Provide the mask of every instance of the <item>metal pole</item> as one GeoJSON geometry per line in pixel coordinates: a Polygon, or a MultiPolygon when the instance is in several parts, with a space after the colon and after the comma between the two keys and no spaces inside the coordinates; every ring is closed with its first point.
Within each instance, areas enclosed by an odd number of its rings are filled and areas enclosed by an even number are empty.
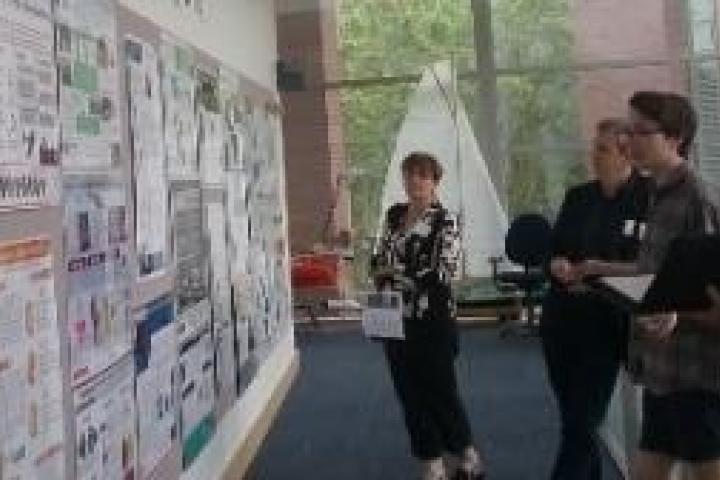
{"type": "Polygon", "coordinates": [[[464,241],[464,234],[466,225],[465,218],[465,207],[463,181],[463,173],[460,143],[460,135],[458,119],[459,97],[455,56],[451,53],[450,62],[452,104],[450,109],[452,117],[455,134],[456,160],[456,167],[458,182],[459,201],[458,228],[460,233],[461,247],[460,277],[465,278],[467,274],[467,246],[464,241]]]}

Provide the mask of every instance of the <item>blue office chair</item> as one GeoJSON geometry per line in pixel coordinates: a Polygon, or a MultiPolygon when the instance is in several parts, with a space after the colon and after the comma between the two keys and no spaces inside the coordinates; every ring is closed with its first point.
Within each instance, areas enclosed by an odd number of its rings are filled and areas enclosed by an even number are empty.
{"type": "MultiPolygon", "coordinates": [[[[505,239],[505,253],[508,260],[513,263],[522,267],[522,270],[514,270],[498,271],[497,262],[493,262],[493,280],[500,291],[506,291],[513,289],[521,294],[522,302],[522,308],[527,314],[527,323],[519,326],[524,329],[524,333],[535,333],[538,324],[535,313],[536,306],[539,302],[541,293],[547,286],[547,277],[546,266],[550,256],[551,240],[551,226],[545,217],[539,214],[527,213],[516,216],[511,223],[505,239]]],[[[513,325],[509,325],[501,331],[501,337],[514,332],[513,325]]]]}

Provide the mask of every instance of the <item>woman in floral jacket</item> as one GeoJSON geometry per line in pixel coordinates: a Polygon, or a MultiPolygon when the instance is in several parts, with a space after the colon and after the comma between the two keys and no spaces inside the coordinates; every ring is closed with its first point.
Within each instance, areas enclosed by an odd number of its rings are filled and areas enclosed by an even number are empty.
{"type": "Polygon", "coordinates": [[[383,234],[372,262],[372,273],[377,289],[401,292],[405,340],[385,340],[384,347],[393,383],[402,407],[410,438],[412,453],[423,463],[423,479],[484,479],[484,466],[479,454],[473,446],[470,425],[457,388],[454,361],[458,348],[455,305],[450,283],[458,266],[459,236],[456,218],[437,201],[436,189],[442,176],[442,169],[436,158],[424,152],[413,152],[402,163],[403,180],[408,202],[394,205],[387,210],[383,234]],[[454,459],[452,469],[444,465],[443,456],[446,452],[454,459]]]}

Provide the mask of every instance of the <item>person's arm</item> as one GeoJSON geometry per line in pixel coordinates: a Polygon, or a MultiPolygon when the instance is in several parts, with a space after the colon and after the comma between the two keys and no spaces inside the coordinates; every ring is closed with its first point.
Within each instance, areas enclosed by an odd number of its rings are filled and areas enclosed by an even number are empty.
{"type": "Polygon", "coordinates": [[[577,265],[568,258],[578,249],[577,242],[577,231],[579,227],[577,217],[578,203],[580,203],[580,191],[577,187],[568,190],[562,203],[555,223],[552,230],[551,241],[551,259],[549,265],[549,272],[553,280],[564,287],[568,287],[578,284],[582,278],[581,272],[577,269],[577,265]]]}
{"type": "Polygon", "coordinates": [[[615,262],[593,259],[587,259],[579,264],[578,268],[583,276],[631,276],[640,274],[638,264],[634,262],[615,262]]]}
{"type": "Polygon", "coordinates": [[[432,256],[429,263],[424,264],[421,269],[416,272],[412,280],[416,289],[423,291],[443,289],[450,289],[451,283],[459,271],[460,265],[460,233],[456,217],[446,211],[444,217],[439,220],[441,223],[430,240],[432,244],[432,256]]]}
{"type": "Polygon", "coordinates": [[[716,334],[720,334],[720,292],[715,286],[707,286],[707,294],[711,303],[710,307],[706,310],[694,312],[679,312],[679,323],[690,325],[694,328],[702,330],[716,334]]]}
{"type": "Polygon", "coordinates": [[[440,238],[438,240],[439,246],[437,270],[439,282],[449,285],[459,272],[460,264],[460,232],[458,226],[457,218],[448,214],[439,233],[440,238]]]}
{"type": "Polygon", "coordinates": [[[643,337],[657,342],[661,342],[667,339],[674,333],[678,323],[678,314],[675,312],[661,313],[634,317],[634,320],[640,328],[640,332],[643,337]]]}
{"type": "Polygon", "coordinates": [[[392,247],[391,242],[392,233],[390,224],[391,222],[393,206],[386,213],[380,237],[370,260],[370,267],[369,272],[377,289],[382,289],[387,283],[391,281],[395,271],[395,267],[389,259],[392,247]]]}

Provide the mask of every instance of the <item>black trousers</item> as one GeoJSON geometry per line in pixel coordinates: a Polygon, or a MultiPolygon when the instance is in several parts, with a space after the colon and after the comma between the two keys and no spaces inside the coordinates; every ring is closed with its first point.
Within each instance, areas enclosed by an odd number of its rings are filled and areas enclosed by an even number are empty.
{"type": "Polygon", "coordinates": [[[472,444],[470,423],[458,392],[455,368],[455,352],[453,347],[438,345],[415,345],[400,341],[386,341],[385,352],[393,384],[401,405],[410,439],[412,454],[423,461],[439,457],[444,453],[461,454],[465,448],[472,444]]]}
{"type": "Polygon", "coordinates": [[[597,310],[589,310],[584,318],[576,312],[570,315],[557,313],[565,318],[545,318],[548,312],[544,312],[541,327],[542,344],[550,383],[556,397],[561,419],[561,442],[552,473],[551,480],[600,480],[602,476],[602,460],[600,439],[597,431],[605,416],[615,385],[619,368],[626,348],[625,322],[622,316],[614,315],[607,316],[599,315],[597,310]]]}

